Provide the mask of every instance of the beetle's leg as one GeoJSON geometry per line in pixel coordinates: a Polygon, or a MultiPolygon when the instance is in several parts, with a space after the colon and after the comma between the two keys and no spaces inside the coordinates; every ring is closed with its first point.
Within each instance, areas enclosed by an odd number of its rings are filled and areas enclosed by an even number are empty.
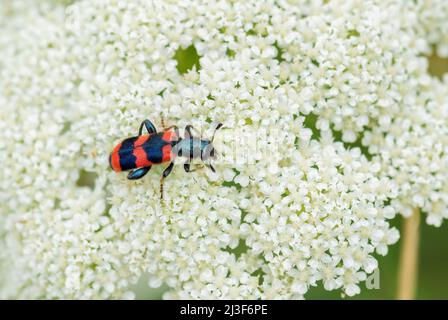
{"type": "Polygon", "coordinates": [[[147,173],[151,168],[151,166],[147,166],[149,167],[144,167],[132,170],[133,171],[130,171],[127,177],[130,180],[136,180],[141,178],[147,174],[147,173]]]}
{"type": "Polygon", "coordinates": [[[184,168],[185,172],[189,173],[193,172],[197,170],[197,168],[193,169],[191,169],[191,165],[190,160],[187,160],[184,164],[184,168]]]}
{"type": "Polygon", "coordinates": [[[187,160],[184,164],[184,168],[185,172],[188,172],[186,173],[190,172],[190,162],[188,161],[187,160]]]}
{"type": "Polygon", "coordinates": [[[193,138],[193,136],[191,132],[192,125],[187,125],[185,128],[184,138],[186,139],[193,138]]]}
{"type": "Polygon", "coordinates": [[[163,184],[163,176],[160,180],[160,198],[162,201],[164,197],[163,196],[164,191],[163,184]]]}
{"type": "Polygon", "coordinates": [[[171,162],[167,168],[163,171],[163,178],[165,178],[171,173],[174,166],[174,162],[171,162]]]}
{"type": "Polygon", "coordinates": [[[210,163],[205,163],[205,166],[209,168],[211,171],[215,173],[216,171],[212,164],[210,163]]]}
{"type": "Polygon", "coordinates": [[[171,162],[168,167],[164,170],[160,181],[160,194],[162,201],[163,199],[163,182],[166,177],[171,173],[174,166],[174,162],[171,162]]]}
{"type": "Polygon", "coordinates": [[[192,138],[193,138],[193,136],[191,130],[194,130],[195,132],[199,136],[201,136],[201,133],[191,125],[187,125],[185,128],[185,139],[192,138]]]}
{"type": "Polygon", "coordinates": [[[146,119],[141,123],[139,130],[139,136],[142,135],[143,127],[144,126],[145,126],[149,134],[152,134],[157,132],[157,131],[154,125],[150,120],[146,119]]]}

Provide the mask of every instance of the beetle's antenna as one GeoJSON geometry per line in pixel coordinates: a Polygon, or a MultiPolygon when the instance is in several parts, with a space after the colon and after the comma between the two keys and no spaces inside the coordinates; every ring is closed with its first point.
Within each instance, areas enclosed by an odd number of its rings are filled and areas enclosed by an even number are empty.
{"type": "Polygon", "coordinates": [[[219,123],[216,127],[213,134],[211,141],[212,142],[213,142],[215,135],[217,131],[218,130],[224,125],[221,123],[219,123]]]}

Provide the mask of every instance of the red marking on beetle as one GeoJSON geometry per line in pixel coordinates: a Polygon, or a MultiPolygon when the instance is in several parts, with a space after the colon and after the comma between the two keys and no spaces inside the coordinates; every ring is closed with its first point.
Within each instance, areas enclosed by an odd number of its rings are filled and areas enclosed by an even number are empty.
{"type": "Polygon", "coordinates": [[[174,157],[171,152],[172,150],[172,149],[171,145],[166,145],[162,147],[163,156],[162,158],[162,162],[166,162],[172,160],[174,157]]]}
{"type": "Polygon", "coordinates": [[[133,154],[136,158],[135,165],[136,168],[149,166],[153,164],[147,159],[147,155],[145,151],[142,147],[138,147],[133,149],[133,154]]]}
{"type": "Polygon", "coordinates": [[[117,172],[120,172],[121,170],[120,160],[119,153],[118,153],[122,145],[122,143],[119,143],[114,149],[112,153],[111,154],[111,165],[113,170],[117,172]]]}
{"type": "Polygon", "coordinates": [[[142,147],[142,145],[151,137],[148,135],[143,135],[138,137],[134,143],[133,154],[136,158],[135,165],[136,168],[149,166],[153,164],[147,159],[147,155],[145,151],[142,147]]]}
{"type": "Polygon", "coordinates": [[[173,131],[165,131],[163,134],[162,139],[168,142],[175,141],[173,140],[178,140],[178,138],[175,132],[173,131]]]}
{"type": "Polygon", "coordinates": [[[141,146],[151,137],[148,135],[141,135],[143,136],[139,136],[135,141],[134,144],[134,148],[136,148],[141,146]]]}

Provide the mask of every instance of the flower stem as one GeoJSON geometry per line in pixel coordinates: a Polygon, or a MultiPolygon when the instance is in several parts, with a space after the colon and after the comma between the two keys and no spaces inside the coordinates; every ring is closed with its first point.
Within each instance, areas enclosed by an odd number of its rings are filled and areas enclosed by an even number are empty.
{"type": "Polygon", "coordinates": [[[397,299],[404,300],[408,300],[415,299],[416,288],[418,267],[419,241],[419,235],[420,213],[419,209],[415,209],[411,217],[404,219],[400,257],[398,279],[398,284],[397,299]]]}

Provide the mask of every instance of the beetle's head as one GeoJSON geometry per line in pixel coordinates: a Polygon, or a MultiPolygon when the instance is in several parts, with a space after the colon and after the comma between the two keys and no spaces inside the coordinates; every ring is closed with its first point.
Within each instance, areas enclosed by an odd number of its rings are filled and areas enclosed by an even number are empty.
{"type": "Polygon", "coordinates": [[[204,162],[206,160],[216,159],[216,152],[211,140],[201,140],[201,158],[204,162]]]}

